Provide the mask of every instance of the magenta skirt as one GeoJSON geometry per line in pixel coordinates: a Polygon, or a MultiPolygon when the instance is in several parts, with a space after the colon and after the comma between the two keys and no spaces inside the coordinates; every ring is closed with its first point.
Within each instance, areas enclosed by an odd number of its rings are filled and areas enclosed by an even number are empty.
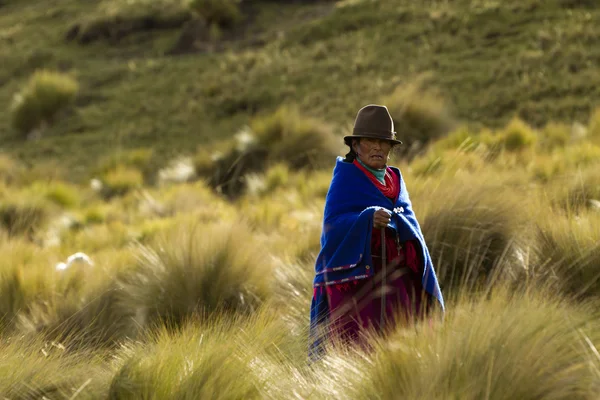
{"type": "Polygon", "coordinates": [[[402,243],[400,248],[391,235],[386,235],[387,274],[383,274],[382,265],[380,232],[374,229],[372,242],[374,275],[370,278],[358,280],[338,285],[326,286],[329,310],[329,335],[344,342],[352,342],[366,346],[364,333],[369,330],[380,332],[391,329],[399,323],[406,323],[420,316],[423,312],[422,296],[424,296],[421,281],[423,263],[416,250],[416,245],[411,241],[402,243]],[[385,301],[381,301],[385,293],[385,301]]]}

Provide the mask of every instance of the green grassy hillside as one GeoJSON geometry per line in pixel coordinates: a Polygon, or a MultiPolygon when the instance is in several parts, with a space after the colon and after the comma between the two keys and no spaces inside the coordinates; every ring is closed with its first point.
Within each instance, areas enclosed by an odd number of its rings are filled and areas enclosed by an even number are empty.
{"type": "Polygon", "coordinates": [[[30,163],[59,158],[73,176],[85,177],[89,169],[117,149],[154,148],[158,164],[178,153],[188,153],[217,140],[228,138],[257,114],[270,112],[283,103],[296,103],[302,111],[346,128],[361,105],[381,101],[399,85],[407,85],[426,74],[428,85],[437,89],[448,102],[456,119],[493,127],[502,125],[515,115],[538,127],[550,120],[585,122],[600,98],[599,77],[596,68],[599,61],[600,9],[594,2],[559,0],[486,1],[482,0],[422,1],[411,0],[291,2],[256,1],[242,6],[243,18],[232,27],[202,28],[190,22],[193,16],[182,0],[138,1],[18,0],[0,5],[0,103],[5,111],[0,114],[0,135],[4,149],[30,163]],[[81,86],[75,104],[44,132],[42,140],[25,142],[11,127],[9,109],[12,99],[36,69],[42,68],[66,72],[75,77],[81,86]]]}

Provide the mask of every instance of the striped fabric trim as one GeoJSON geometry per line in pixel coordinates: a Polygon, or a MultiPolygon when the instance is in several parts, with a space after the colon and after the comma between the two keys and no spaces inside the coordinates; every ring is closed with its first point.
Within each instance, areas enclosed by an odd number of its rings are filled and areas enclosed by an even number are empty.
{"type": "Polygon", "coordinates": [[[324,270],[317,273],[315,274],[317,275],[321,275],[326,273],[339,271],[349,269],[356,267],[361,260],[362,260],[362,254],[360,254],[359,259],[356,263],[337,267],[329,268],[324,269],[324,270]]]}
{"type": "Polygon", "coordinates": [[[320,283],[316,283],[312,286],[314,287],[319,287],[340,284],[356,280],[363,279],[373,276],[370,274],[363,274],[365,275],[360,275],[352,277],[345,278],[340,280],[331,281],[320,283]]]}

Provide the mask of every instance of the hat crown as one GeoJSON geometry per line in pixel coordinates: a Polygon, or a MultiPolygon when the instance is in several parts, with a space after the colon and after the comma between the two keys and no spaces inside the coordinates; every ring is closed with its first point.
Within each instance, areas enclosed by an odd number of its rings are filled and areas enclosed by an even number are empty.
{"type": "Polygon", "coordinates": [[[386,106],[376,105],[371,104],[360,109],[355,120],[353,132],[355,134],[371,134],[374,136],[381,136],[382,139],[393,139],[395,135],[393,120],[386,106]]]}
{"type": "Polygon", "coordinates": [[[352,139],[367,138],[387,140],[395,144],[402,144],[402,141],[396,139],[396,132],[394,132],[394,122],[386,106],[371,104],[361,108],[358,112],[356,117],[352,134],[344,137],[345,144],[351,146],[352,139]]]}

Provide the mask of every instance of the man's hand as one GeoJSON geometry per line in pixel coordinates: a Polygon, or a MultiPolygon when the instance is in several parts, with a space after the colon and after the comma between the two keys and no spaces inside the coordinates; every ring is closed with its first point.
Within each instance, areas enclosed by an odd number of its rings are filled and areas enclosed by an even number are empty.
{"type": "Polygon", "coordinates": [[[373,225],[376,228],[385,228],[390,221],[391,220],[391,216],[390,212],[384,209],[379,209],[381,210],[377,210],[374,214],[373,225]]]}

